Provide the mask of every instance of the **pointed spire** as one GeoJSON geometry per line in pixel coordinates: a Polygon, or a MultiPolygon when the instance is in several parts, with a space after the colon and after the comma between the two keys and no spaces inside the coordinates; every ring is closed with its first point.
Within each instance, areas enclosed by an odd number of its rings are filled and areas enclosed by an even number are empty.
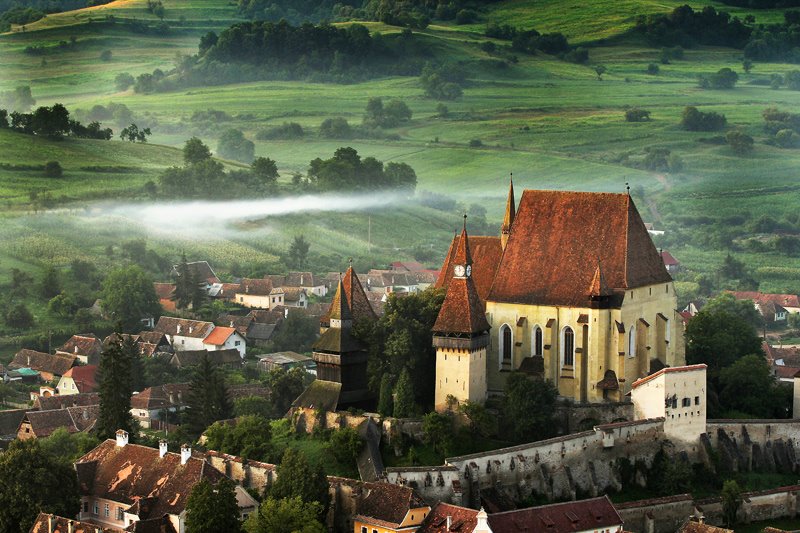
{"type": "Polygon", "coordinates": [[[464,221],[462,231],[453,261],[454,265],[461,265],[465,266],[472,265],[472,260],[468,240],[466,225],[467,215],[464,213],[464,221]]]}
{"type": "Polygon", "coordinates": [[[516,214],[516,210],[513,183],[513,172],[510,176],[510,182],[506,209],[503,222],[501,229],[501,242],[504,250],[506,246],[516,214]]]}
{"type": "Polygon", "coordinates": [[[340,276],[336,293],[330,307],[329,316],[331,323],[331,327],[341,326],[341,323],[347,321],[352,321],[352,315],[348,304],[348,300],[340,274],[340,276]]]}

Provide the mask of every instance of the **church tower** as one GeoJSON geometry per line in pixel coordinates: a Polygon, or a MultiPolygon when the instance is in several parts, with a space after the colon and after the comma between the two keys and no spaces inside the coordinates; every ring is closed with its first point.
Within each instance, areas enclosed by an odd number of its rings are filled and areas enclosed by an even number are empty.
{"type": "Polygon", "coordinates": [[[510,180],[510,184],[505,215],[501,229],[501,244],[503,249],[505,249],[510,235],[512,226],[515,218],[516,212],[513,182],[513,174],[510,180]]]}
{"type": "Polygon", "coordinates": [[[433,328],[433,345],[436,349],[435,409],[440,412],[448,409],[448,397],[452,396],[460,402],[470,401],[480,403],[485,402],[487,391],[486,368],[490,326],[486,318],[484,305],[479,297],[472,278],[472,261],[466,228],[466,215],[463,228],[453,259],[453,272],[442,307],[433,328]]]}

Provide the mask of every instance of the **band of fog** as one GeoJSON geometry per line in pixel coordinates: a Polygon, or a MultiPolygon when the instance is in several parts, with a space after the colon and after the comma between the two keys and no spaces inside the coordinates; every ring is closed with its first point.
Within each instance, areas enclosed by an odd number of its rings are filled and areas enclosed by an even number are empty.
{"type": "Polygon", "coordinates": [[[91,209],[91,216],[117,216],[130,219],[156,232],[178,232],[187,230],[222,229],[226,223],[273,216],[317,212],[350,212],[399,205],[407,200],[407,196],[387,191],[386,192],[358,195],[310,195],[252,200],[172,202],[140,204],[108,205],[91,209]]]}

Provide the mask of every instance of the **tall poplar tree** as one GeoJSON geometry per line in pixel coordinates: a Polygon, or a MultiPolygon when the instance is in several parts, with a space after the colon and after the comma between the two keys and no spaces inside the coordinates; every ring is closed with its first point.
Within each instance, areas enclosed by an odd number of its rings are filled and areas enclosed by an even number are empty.
{"type": "Polygon", "coordinates": [[[203,433],[210,425],[219,420],[233,418],[233,405],[229,398],[223,375],[219,368],[214,366],[206,354],[196,368],[190,387],[186,411],[188,432],[195,437],[203,433]]]}
{"type": "Polygon", "coordinates": [[[114,438],[116,431],[120,429],[125,430],[133,437],[135,428],[134,421],[130,411],[131,407],[130,401],[133,390],[131,376],[132,358],[139,356],[135,343],[130,337],[124,339],[118,334],[115,340],[104,349],[101,355],[98,373],[98,390],[100,402],[100,409],[96,427],[98,437],[102,439],[114,438]]]}

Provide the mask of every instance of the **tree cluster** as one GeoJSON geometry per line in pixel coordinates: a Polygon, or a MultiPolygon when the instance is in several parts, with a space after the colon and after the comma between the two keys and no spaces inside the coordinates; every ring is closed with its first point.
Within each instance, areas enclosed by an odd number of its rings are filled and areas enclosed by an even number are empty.
{"type": "Polygon", "coordinates": [[[103,309],[109,313],[114,321],[120,324],[125,331],[139,331],[141,324],[141,319],[157,316],[161,310],[154,288],[152,279],[138,266],[133,265],[125,267],[120,267],[111,271],[103,282],[103,309]]]}
{"type": "Polygon", "coordinates": [[[375,128],[389,128],[396,127],[402,123],[409,122],[412,116],[412,112],[406,104],[401,100],[391,100],[385,106],[382,99],[378,97],[369,98],[363,120],[364,126],[375,128]]]}
{"type": "Polygon", "coordinates": [[[724,89],[733,89],[738,79],[738,74],[729,68],[726,67],[713,74],[706,76],[700,76],[698,84],[701,88],[724,89]]]}
{"type": "Polygon", "coordinates": [[[11,112],[9,115],[6,109],[0,109],[0,128],[10,128],[21,133],[44,136],[56,139],[60,139],[67,135],[80,138],[110,140],[113,133],[110,128],[102,128],[99,122],[92,122],[86,126],[75,120],[70,119],[69,111],[61,104],[56,103],[52,106],[41,106],[31,113],[11,112]]]}
{"type": "Polygon", "coordinates": [[[670,14],[656,14],[638,17],[636,23],[636,30],[640,33],[652,44],[658,46],[670,46],[679,45],[685,47],[691,47],[699,44],[725,46],[742,49],[746,44],[751,34],[751,29],[739,19],[725,12],[720,12],[711,6],[707,6],[697,12],[687,5],[675,8],[670,14]]]}
{"type": "Polygon", "coordinates": [[[716,131],[725,127],[727,123],[726,116],[715,112],[702,112],[693,106],[688,106],[683,109],[682,116],[681,125],[685,130],[692,131],[716,131]]]}
{"type": "Polygon", "coordinates": [[[419,80],[427,96],[439,100],[454,100],[460,98],[464,92],[462,88],[466,79],[466,74],[460,66],[453,64],[435,65],[428,63],[423,67],[419,80]]]}
{"type": "Polygon", "coordinates": [[[348,147],[344,147],[336,150],[332,158],[324,160],[317,158],[311,161],[308,172],[308,176],[312,183],[321,191],[336,191],[340,192],[359,191],[371,191],[391,189],[396,189],[411,192],[415,189],[417,181],[415,172],[408,164],[392,162],[385,164],[372,157],[361,158],[355,149],[348,147]]]}

